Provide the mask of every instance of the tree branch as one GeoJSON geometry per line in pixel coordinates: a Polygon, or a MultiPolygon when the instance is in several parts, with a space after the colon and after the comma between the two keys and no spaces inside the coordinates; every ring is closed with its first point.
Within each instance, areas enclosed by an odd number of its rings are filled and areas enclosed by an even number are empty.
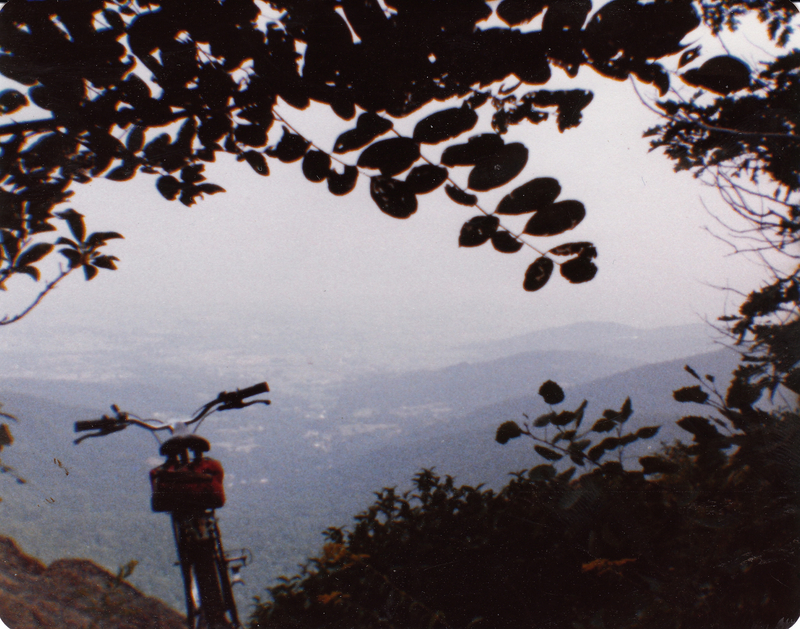
{"type": "Polygon", "coordinates": [[[61,269],[60,274],[53,280],[47,283],[44,289],[30,305],[21,312],[16,315],[12,316],[7,315],[0,319],[0,326],[7,325],[17,322],[31,312],[42,300],[46,295],[54,289],[59,282],[65,278],[68,274],[72,272],[73,268],[68,268],[67,270],[61,269]]]}
{"type": "Polygon", "coordinates": [[[687,121],[707,131],[725,133],[747,138],[756,138],[779,139],[796,142],[800,142],[800,137],[794,134],[788,133],[754,132],[747,132],[735,129],[710,125],[704,123],[687,115],[687,121]]]}

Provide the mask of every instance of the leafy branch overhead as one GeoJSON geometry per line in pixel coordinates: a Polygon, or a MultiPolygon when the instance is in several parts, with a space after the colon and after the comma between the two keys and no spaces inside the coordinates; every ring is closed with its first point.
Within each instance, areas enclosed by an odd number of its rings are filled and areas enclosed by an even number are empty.
{"type": "MultiPolygon", "coordinates": [[[[0,231],[8,247],[34,246],[21,268],[8,255],[1,260],[0,281],[19,271],[37,279],[36,263],[54,251],[45,234],[55,229],[56,207],[70,198],[75,183],[87,183],[100,176],[123,183],[142,173],[154,175],[158,192],[189,207],[204,196],[225,191],[219,184],[205,181],[203,164],[229,153],[260,176],[269,176],[271,160],[298,164],[308,181],[325,184],[333,195],[347,195],[364,176],[375,205],[390,217],[407,218],[416,213],[419,197],[441,187],[452,202],[477,210],[461,229],[458,244],[470,248],[490,242],[499,253],[535,252],[522,286],[528,291],[540,290],[557,267],[568,282],[583,283],[595,277],[597,250],[588,242],[537,244],[576,228],[587,212],[580,201],[561,197],[560,183],[543,173],[509,191],[494,210],[481,206],[481,193],[511,185],[527,166],[529,147],[503,139],[510,126],[527,121],[535,125],[553,116],[561,132],[577,126],[593,95],[584,89],[543,90],[555,66],[574,78],[584,65],[615,81],[631,76],[665,93],[671,78],[658,59],[686,52],[682,41],[709,16],[688,0],[660,0],[644,3],[614,0],[592,14],[590,2],[504,0],[494,7],[481,0],[450,0],[438,3],[386,1],[384,9],[372,0],[275,1],[264,15],[255,0],[91,0],[55,3],[10,1],[0,13],[0,73],[21,86],[0,93],[0,137],[0,231]],[[328,148],[285,122],[288,109],[304,109],[313,101],[323,104],[342,121],[356,121],[328,148]],[[397,133],[394,122],[407,116],[417,121],[409,137],[397,133]],[[494,9],[504,26],[483,28],[494,9]],[[466,168],[467,187],[459,186],[451,176],[466,168]],[[492,133],[471,133],[484,116],[492,133]],[[529,29],[529,23],[543,13],[540,29],[529,29]],[[429,111],[436,102],[449,102],[443,109],[429,111]],[[528,217],[525,225],[514,223],[519,214],[528,217]],[[517,87],[504,89],[506,79],[517,87]]],[[[97,254],[87,266],[85,245],[72,238],[74,247],[59,240],[72,268],[113,268],[113,258],[97,254]]],[[[709,69],[684,73],[707,88],[709,69]]]]}

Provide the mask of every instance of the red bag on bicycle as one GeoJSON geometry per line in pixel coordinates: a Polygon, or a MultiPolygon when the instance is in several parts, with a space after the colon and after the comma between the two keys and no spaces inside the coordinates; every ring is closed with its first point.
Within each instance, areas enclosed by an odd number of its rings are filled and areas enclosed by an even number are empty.
{"type": "Polygon", "coordinates": [[[187,465],[182,465],[177,461],[171,460],[150,471],[152,494],[151,506],[154,512],[190,511],[221,508],[225,502],[223,482],[224,472],[220,463],[214,459],[200,458],[192,461],[187,465]]]}

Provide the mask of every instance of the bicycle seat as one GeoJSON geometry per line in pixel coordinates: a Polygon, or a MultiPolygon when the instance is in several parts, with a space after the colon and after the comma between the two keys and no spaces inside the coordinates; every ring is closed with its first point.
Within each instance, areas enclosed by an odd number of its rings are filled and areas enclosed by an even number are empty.
{"type": "Polygon", "coordinates": [[[170,438],[161,445],[159,452],[162,456],[179,455],[186,450],[190,450],[197,453],[208,452],[210,449],[210,443],[205,439],[196,435],[183,435],[170,438]]]}

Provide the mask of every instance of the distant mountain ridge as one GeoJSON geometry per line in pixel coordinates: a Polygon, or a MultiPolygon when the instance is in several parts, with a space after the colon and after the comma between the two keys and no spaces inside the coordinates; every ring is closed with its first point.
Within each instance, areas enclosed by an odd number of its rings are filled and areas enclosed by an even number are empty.
{"type": "Polygon", "coordinates": [[[615,356],[646,363],[662,362],[715,350],[714,338],[718,335],[711,325],[699,323],[648,329],[610,322],[582,322],[564,326],[537,331],[497,341],[477,343],[466,345],[462,349],[481,354],[487,358],[505,356],[530,351],[548,351],[553,350],[601,353],[607,356],[615,356]]]}

